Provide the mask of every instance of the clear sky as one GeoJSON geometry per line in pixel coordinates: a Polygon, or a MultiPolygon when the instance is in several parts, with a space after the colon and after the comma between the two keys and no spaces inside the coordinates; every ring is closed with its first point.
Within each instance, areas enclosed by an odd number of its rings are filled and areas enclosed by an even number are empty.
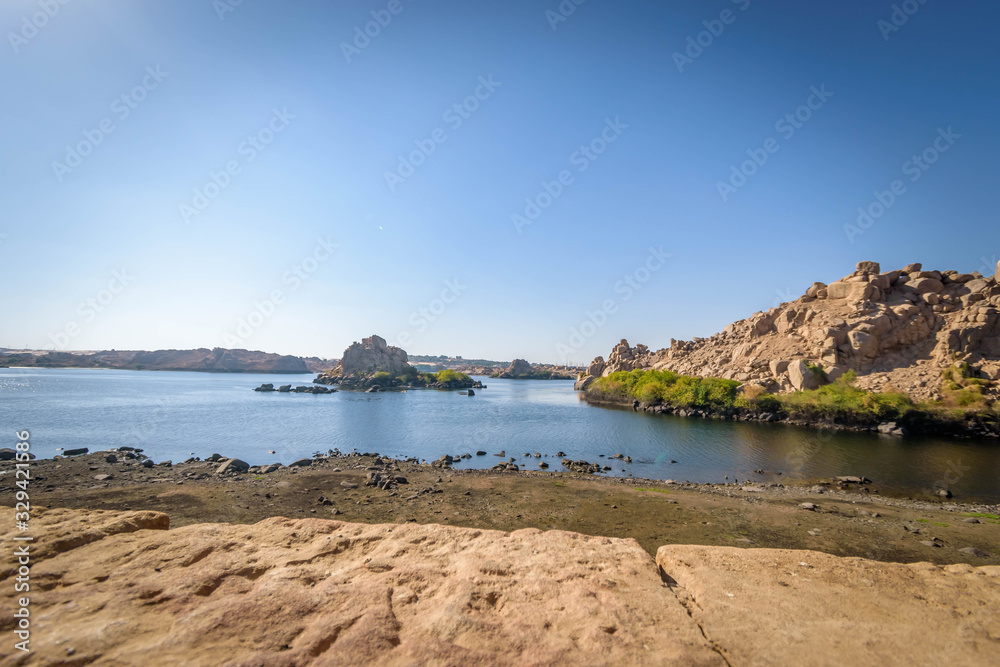
{"type": "Polygon", "coordinates": [[[338,356],[349,343],[375,332],[412,353],[581,363],[608,352],[620,338],[664,348],[670,340],[711,335],[732,321],[800,295],[815,280],[829,282],[850,273],[858,260],[879,260],[886,270],[920,260],[929,268],[992,272],[1000,250],[997,217],[1000,93],[1000,5],[992,1],[742,0],[472,2],[453,0],[302,1],[238,0],[5,0],[0,6],[1,105],[0,346],[63,349],[237,347],[300,355],[338,356]]]}

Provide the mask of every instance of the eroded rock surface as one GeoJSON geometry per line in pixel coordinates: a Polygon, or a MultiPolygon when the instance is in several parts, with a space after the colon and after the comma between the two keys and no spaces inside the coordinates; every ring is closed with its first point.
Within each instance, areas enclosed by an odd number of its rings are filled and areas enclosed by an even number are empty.
{"type": "MultiPolygon", "coordinates": [[[[198,524],[169,530],[163,513],[34,509],[32,518],[31,656],[15,650],[11,640],[0,645],[1,664],[256,666],[349,665],[685,665],[1000,664],[1000,567],[900,565],[802,551],[673,545],[660,548],[655,561],[632,540],[528,529],[510,533],[435,525],[362,524],[325,520],[271,518],[252,525],[198,524]]],[[[15,606],[13,586],[2,587],[3,605],[15,606]]],[[[0,630],[12,637],[12,618],[0,619],[0,630]]],[[[3,526],[13,526],[13,510],[2,508],[3,526]]]]}
{"type": "MultiPolygon", "coordinates": [[[[729,325],[715,336],[684,341],[670,339],[670,346],[652,353],[644,344],[632,347],[623,339],[606,359],[596,358],[576,386],[585,389],[589,379],[622,370],[662,368],[682,374],[758,383],[772,391],[785,392],[803,388],[802,382],[812,382],[796,361],[820,366],[831,381],[851,369],[858,374],[858,386],[879,391],[890,385],[919,400],[939,398],[942,372],[957,361],[968,363],[976,377],[992,382],[1000,379],[1000,286],[994,276],[984,277],[977,272],[964,274],[953,271],[924,271],[919,263],[884,273],[876,262],[860,262],[853,273],[831,284],[813,283],[803,296],[729,325]]],[[[998,393],[996,384],[986,392],[995,397],[998,393]]]]}
{"type": "MultiPolygon", "coordinates": [[[[39,555],[32,568],[32,660],[42,664],[71,664],[250,666],[409,664],[463,665],[650,664],[724,665],[659,575],[651,557],[633,540],[583,536],[575,533],[529,529],[508,533],[430,525],[352,524],[329,520],[272,518],[253,525],[202,524],[173,529],[122,533],[39,555]]],[[[62,510],[36,511],[36,541],[116,522],[114,513],[62,510]]],[[[11,640],[0,645],[0,656],[17,665],[11,640]]],[[[4,604],[12,608],[13,585],[3,587],[4,604]]],[[[142,513],[160,519],[149,527],[166,527],[166,514],[142,513]]],[[[11,509],[3,510],[4,526],[13,525],[11,509]]],[[[10,636],[11,620],[7,614],[0,629],[10,636]]]]}
{"type": "Polygon", "coordinates": [[[985,566],[882,563],[859,558],[843,558],[812,551],[669,545],[658,549],[657,563],[708,638],[720,646],[731,665],[930,665],[935,664],[1000,665],[1000,566],[985,566]]]}

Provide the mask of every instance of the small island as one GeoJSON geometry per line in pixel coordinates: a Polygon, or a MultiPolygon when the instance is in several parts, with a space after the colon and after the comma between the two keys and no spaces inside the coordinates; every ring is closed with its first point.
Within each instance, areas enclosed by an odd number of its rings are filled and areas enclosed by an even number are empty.
{"type": "Polygon", "coordinates": [[[523,359],[516,359],[504,370],[495,372],[489,376],[492,378],[509,379],[553,379],[570,380],[574,379],[574,375],[567,371],[556,366],[546,365],[535,366],[523,359]]]}
{"type": "Polygon", "coordinates": [[[427,388],[448,390],[453,389],[485,389],[481,382],[474,380],[468,375],[449,369],[433,372],[421,372],[409,364],[407,353],[400,348],[388,346],[385,339],[373,334],[359,343],[355,342],[344,351],[340,363],[332,369],[318,375],[313,382],[320,385],[337,385],[342,389],[361,390],[369,392],[376,392],[394,389],[427,388]]]}

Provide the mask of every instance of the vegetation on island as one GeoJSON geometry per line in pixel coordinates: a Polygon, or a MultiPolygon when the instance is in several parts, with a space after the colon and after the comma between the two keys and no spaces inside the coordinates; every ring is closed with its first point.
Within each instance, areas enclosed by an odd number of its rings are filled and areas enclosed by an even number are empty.
{"type": "Polygon", "coordinates": [[[904,392],[889,386],[879,393],[856,386],[857,374],[852,371],[818,388],[779,395],[769,393],[758,385],[745,385],[732,380],[686,376],[669,371],[647,370],[619,371],[593,381],[585,391],[586,399],[596,402],[625,403],[700,410],[728,416],[772,414],[779,418],[818,423],[831,423],[855,427],[873,427],[885,422],[898,422],[907,428],[920,431],[940,430],[963,423],[975,422],[995,432],[1000,422],[1000,405],[983,396],[989,381],[973,377],[968,364],[958,363],[942,372],[941,400],[915,402],[904,392]]]}
{"type": "Polygon", "coordinates": [[[395,377],[385,371],[378,371],[365,378],[352,378],[348,384],[359,384],[366,387],[377,386],[381,388],[394,388],[423,387],[445,389],[467,388],[476,386],[476,382],[469,375],[449,369],[445,369],[437,372],[423,372],[409,366],[403,373],[395,377]]]}

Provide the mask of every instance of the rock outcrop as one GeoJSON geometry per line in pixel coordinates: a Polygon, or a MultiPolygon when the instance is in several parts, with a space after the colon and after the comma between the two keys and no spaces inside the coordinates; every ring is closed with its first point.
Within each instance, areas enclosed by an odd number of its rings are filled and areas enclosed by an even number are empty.
{"type": "Polygon", "coordinates": [[[953,271],[924,271],[920,263],[884,273],[876,262],[861,262],[853,273],[831,284],[813,283],[803,297],[736,322],[711,337],[685,341],[671,340],[669,348],[651,352],[641,344],[632,349],[625,340],[615,347],[607,361],[598,356],[576,384],[582,389],[590,379],[621,370],[664,368],[682,374],[759,383],[781,393],[813,386],[813,378],[802,369],[807,362],[821,368],[826,379],[834,379],[850,369],[859,374],[858,386],[879,390],[890,384],[919,400],[937,398],[943,370],[957,362],[966,362],[978,377],[989,381],[1000,380],[1000,288],[995,277],[985,278],[977,272],[964,274],[953,271]]]}
{"type": "MultiPolygon", "coordinates": [[[[765,664],[996,664],[1000,659],[1000,567],[899,565],[799,551],[670,545],[660,548],[655,561],[633,540],[529,529],[509,533],[434,525],[358,524],[327,520],[270,518],[254,525],[198,524],[167,530],[168,516],[157,512],[108,512],[32,508],[30,627],[30,660],[14,647],[14,618],[8,615],[2,627],[11,640],[0,645],[3,664],[98,664],[271,665],[278,666],[398,664],[482,665],[765,664]]],[[[10,584],[0,594],[6,608],[16,610],[20,594],[10,584]]],[[[2,509],[5,542],[15,536],[12,508],[2,509]]],[[[0,576],[12,582],[18,565],[10,558],[0,566],[0,576]]]]}
{"type": "Polygon", "coordinates": [[[359,342],[355,342],[345,350],[339,363],[335,368],[319,375],[315,382],[321,384],[346,384],[368,378],[377,372],[387,372],[392,379],[414,370],[408,362],[407,353],[400,348],[388,346],[386,340],[375,334],[359,342]]]}

